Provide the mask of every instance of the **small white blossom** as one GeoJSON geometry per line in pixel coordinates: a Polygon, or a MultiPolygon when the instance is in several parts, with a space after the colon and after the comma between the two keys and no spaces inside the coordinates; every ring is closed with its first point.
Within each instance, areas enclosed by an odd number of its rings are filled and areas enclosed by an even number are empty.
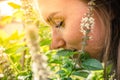
{"type": "Polygon", "coordinates": [[[81,21],[80,27],[80,31],[84,34],[82,35],[85,35],[87,30],[91,30],[92,33],[93,29],[92,31],[93,28],[95,23],[95,19],[93,17],[93,13],[92,15],[91,10],[88,9],[88,13],[85,14],[81,21]]]}
{"type": "Polygon", "coordinates": [[[81,23],[81,27],[84,27],[84,23],[81,23]]]}
{"type": "Polygon", "coordinates": [[[90,24],[88,23],[86,23],[85,26],[87,29],[90,29],[90,24]]]}
{"type": "Polygon", "coordinates": [[[82,17],[82,22],[86,22],[90,19],[88,17],[84,17],[83,19],[82,17]]]}
{"type": "Polygon", "coordinates": [[[92,17],[89,18],[90,23],[93,23],[94,22],[94,18],[92,17]]]}

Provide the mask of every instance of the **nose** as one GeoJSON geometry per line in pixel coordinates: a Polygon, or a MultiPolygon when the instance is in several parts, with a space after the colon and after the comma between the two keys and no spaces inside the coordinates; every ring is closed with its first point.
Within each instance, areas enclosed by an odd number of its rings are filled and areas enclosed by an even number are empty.
{"type": "Polygon", "coordinates": [[[53,41],[52,42],[50,46],[50,49],[55,49],[64,48],[65,44],[66,43],[62,40],[61,40],[57,42],[53,41]]]}
{"type": "Polygon", "coordinates": [[[64,48],[66,44],[64,39],[59,35],[54,34],[52,37],[52,42],[50,46],[50,49],[53,49],[64,48]]]}

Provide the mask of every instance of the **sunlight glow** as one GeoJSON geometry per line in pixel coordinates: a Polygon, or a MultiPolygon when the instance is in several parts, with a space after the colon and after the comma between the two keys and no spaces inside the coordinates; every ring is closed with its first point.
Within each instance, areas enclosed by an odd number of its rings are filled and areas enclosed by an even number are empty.
{"type": "Polygon", "coordinates": [[[14,12],[13,8],[8,5],[7,3],[9,2],[13,2],[19,4],[21,4],[20,0],[6,0],[1,2],[0,3],[0,16],[8,15],[12,15],[13,11],[14,12]]]}

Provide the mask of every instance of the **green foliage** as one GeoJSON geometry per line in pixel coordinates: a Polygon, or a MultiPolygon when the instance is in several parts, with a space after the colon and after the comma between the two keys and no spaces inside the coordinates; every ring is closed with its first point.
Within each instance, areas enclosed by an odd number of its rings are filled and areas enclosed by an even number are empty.
{"type": "Polygon", "coordinates": [[[80,76],[85,78],[88,77],[89,73],[84,71],[75,71],[77,72],[73,72],[72,75],[80,76]]]}
{"type": "Polygon", "coordinates": [[[87,70],[102,70],[103,68],[101,64],[98,60],[94,59],[89,59],[85,60],[81,65],[82,67],[83,68],[87,70]]]}
{"type": "Polygon", "coordinates": [[[39,26],[39,35],[41,39],[40,40],[40,46],[43,46],[50,45],[51,39],[50,40],[50,35],[51,35],[49,26],[44,25],[46,24],[40,23],[39,26]]]}
{"type": "Polygon", "coordinates": [[[63,56],[69,57],[74,55],[75,53],[73,51],[69,50],[59,50],[57,53],[58,56],[62,56],[65,57],[63,56]]]}
{"type": "Polygon", "coordinates": [[[66,50],[60,49],[62,50],[58,50],[55,54],[55,51],[52,56],[48,57],[50,56],[47,57],[51,58],[47,61],[49,61],[49,65],[50,65],[52,70],[55,72],[56,72],[56,79],[65,80],[70,80],[68,79],[73,80],[80,79],[81,77],[86,78],[91,74],[91,71],[103,70],[102,64],[98,61],[98,60],[90,58],[85,51],[85,54],[83,51],[82,54],[81,53],[82,52],[75,52],[70,50],[66,50]],[[82,57],[80,57],[80,59],[78,59],[78,56],[77,58],[73,56],[75,55],[79,55],[80,54],[82,55],[82,57]],[[59,77],[57,76],[58,74],[59,76],[59,77]],[[80,60],[81,61],[77,61],[79,60],[80,60]]]}
{"type": "Polygon", "coordinates": [[[95,71],[93,74],[95,75],[90,79],[95,80],[104,80],[103,75],[103,70],[99,70],[101,71],[95,71]]]}
{"type": "Polygon", "coordinates": [[[23,16],[23,11],[21,7],[22,6],[13,2],[8,2],[8,5],[13,8],[14,12],[11,16],[2,16],[0,19],[0,25],[5,26],[7,24],[13,22],[11,21],[22,20],[23,16]]]}
{"type": "Polygon", "coordinates": [[[12,21],[12,17],[10,16],[4,16],[2,17],[1,17],[0,21],[0,25],[5,25],[11,22],[12,21]]]}
{"type": "Polygon", "coordinates": [[[0,58],[0,59],[2,66],[1,64],[0,69],[2,69],[2,71],[4,74],[4,76],[2,80],[8,80],[12,78],[12,79],[12,80],[16,80],[17,78],[21,76],[25,76],[25,77],[29,76],[30,79],[31,75],[31,71],[30,64],[31,59],[30,61],[30,55],[28,54],[28,50],[26,46],[25,45],[24,40],[23,42],[24,38],[24,34],[18,34],[17,30],[16,33],[15,31],[12,35],[8,36],[5,37],[5,34],[3,38],[1,35],[0,38],[0,46],[1,50],[2,48],[4,49],[0,51],[3,53],[0,53],[0,55],[5,55],[3,54],[7,55],[2,57],[4,58],[0,58]],[[15,79],[13,79],[14,78],[9,76],[11,76],[14,75],[15,79]],[[23,63],[23,56],[25,60],[23,63]],[[26,55],[23,55],[24,54],[26,55]]]}
{"type": "Polygon", "coordinates": [[[0,57],[2,58],[0,62],[0,64],[1,66],[5,77],[3,77],[9,80],[13,79],[14,80],[15,80],[15,75],[13,69],[12,70],[11,66],[7,60],[4,60],[6,59],[1,57],[5,57],[4,56],[0,57]],[[10,77],[7,77],[8,76],[10,77]]]}

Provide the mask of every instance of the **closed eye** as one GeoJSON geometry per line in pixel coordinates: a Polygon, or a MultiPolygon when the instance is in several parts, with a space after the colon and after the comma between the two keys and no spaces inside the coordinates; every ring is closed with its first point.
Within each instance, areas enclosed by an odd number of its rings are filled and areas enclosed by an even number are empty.
{"type": "Polygon", "coordinates": [[[63,27],[64,21],[61,21],[55,24],[57,25],[54,27],[58,28],[63,27]]]}
{"type": "Polygon", "coordinates": [[[52,16],[48,17],[46,21],[47,21],[48,25],[49,23],[50,25],[56,27],[54,28],[59,28],[64,26],[64,18],[62,17],[55,17],[52,16]]]}

